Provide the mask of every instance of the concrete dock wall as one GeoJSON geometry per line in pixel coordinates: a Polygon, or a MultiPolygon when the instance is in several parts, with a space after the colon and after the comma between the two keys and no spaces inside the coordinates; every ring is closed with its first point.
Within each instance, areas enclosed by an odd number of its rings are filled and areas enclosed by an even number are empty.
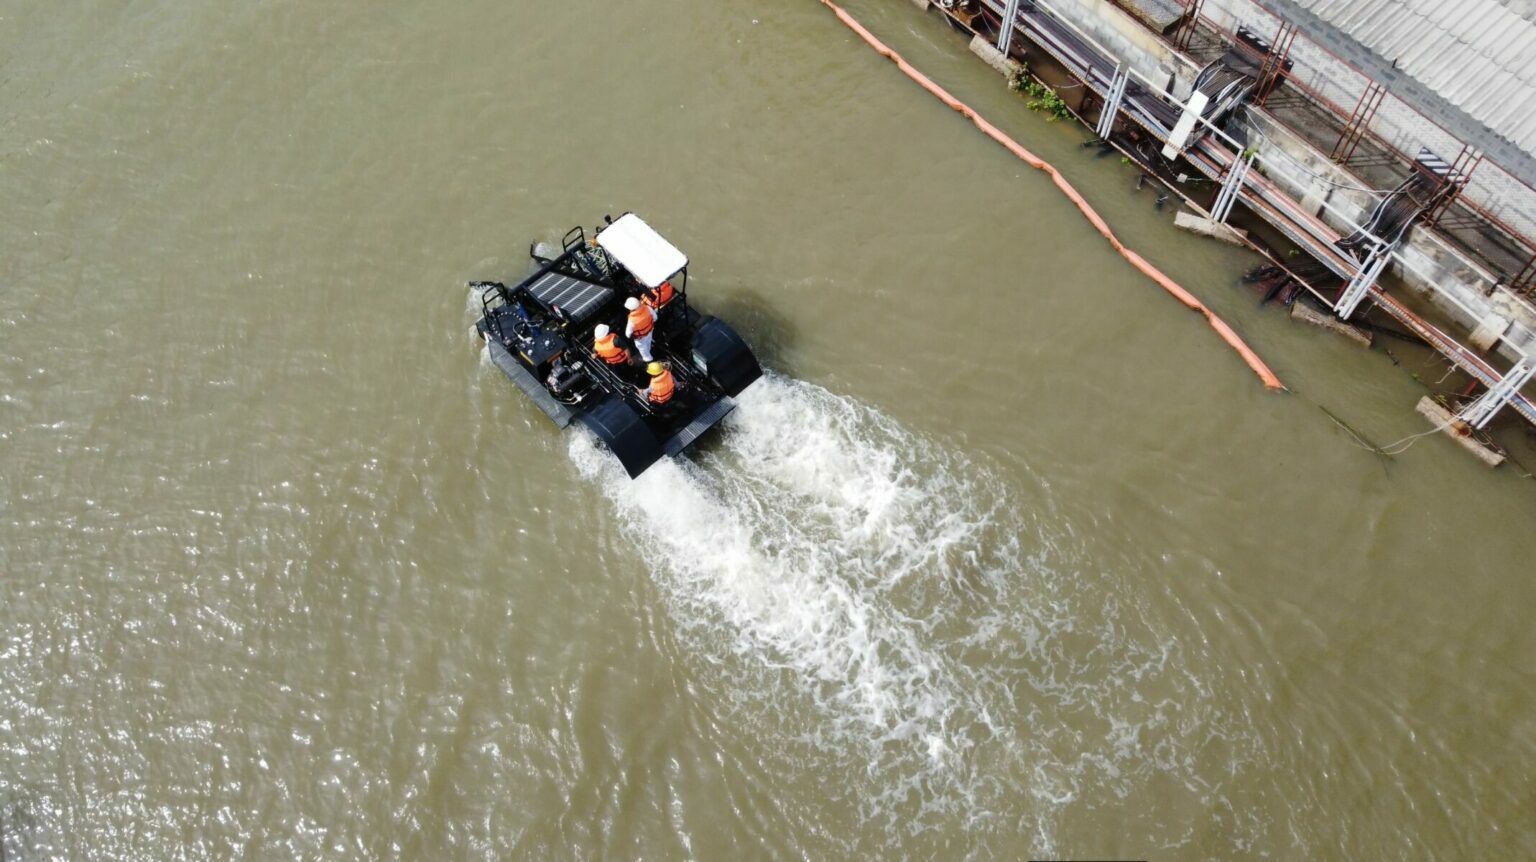
{"type": "MultiPolygon", "coordinates": [[[[1493,288],[1497,277],[1429,230],[1414,228],[1397,249],[1408,265],[1393,263],[1392,274],[1469,332],[1495,330],[1509,342],[1498,346],[1501,353],[1512,362],[1524,353],[1536,353],[1536,308],[1503,288],[1493,288]]],[[[1249,108],[1246,112],[1252,133],[1248,142],[1271,168],[1264,174],[1332,227],[1346,235],[1369,215],[1379,197],[1361,187],[1361,181],[1261,109],[1249,108]]],[[[1138,20],[1108,0],[1050,0],[1049,10],[1066,18],[1118,58],[1155,82],[1161,82],[1178,98],[1187,98],[1197,68],[1138,20]]],[[[1207,0],[1206,10],[1223,2],[1233,7],[1249,0],[1207,0]]]]}
{"type": "MultiPolygon", "coordinates": [[[[1349,64],[1367,60],[1368,51],[1340,37],[1325,47],[1330,35],[1308,29],[1291,45],[1288,57],[1295,63],[1289,75],[1347,113],[1354,108],[1372,80],[1349,64]]],[[[1463,194],[1523,235],[1536,238],[1536,192],[1512,170],[1499,165],[1499,160],[1517,160],[1526,166],[1532,158],[1519,153],[1516,146],[1483,129],[1484,138],[1470,141],[1495,157],[1477,166],[1463,194]]],[[[1393,69],[1370,69],[1374,77],[1389,88],[1369,124],[1371,130],[1396,149],[1411,156],[1423,145],[1446,159],[1454,159],[1463,142],[1436,121],[1392,95],[1394,91],[1415,83],[1393,69]]],[[[1262,37],[1273,38],[1281,20],[1252,0],[1203,0],[1201,14],[1224,31],[1233,32],[1243,24],[1262,37]]]]}
{"type": "MultiPolygon", "coordinates": [[[[1394,264],[1392,273],[1406,285],[1426,298],[1447,316],[1470,332],[1504,319],[1506,324],[1519,323],[1519,327],[1506,326],[1499,334],[1509,333],[1512,344],[1501,351],[1513,362],[1521,352],[1536,353],[1536,309],[1502,287],[1487,293],[1495,277],[1430,230],[1413,228],[1397,250],[1409,265],[1394,264]]],[[[1286,172],[1271,171],[1265,175],[1333,228],[1346,234],[1367,217],[1376,203],[1376,196],[1359,188],[1359,181],[1290,130],[1259,110],[1248,110],[1247,121],[1254,133],[1249,142],[1272,164],[1284,166],[1286,172]]]]}
{"type": "Polygon", "coordinates": [[[1186,98],[1191,90],[1194,77],[1199,70],[1173,50],[1170,46],[1128,13],[1108,0],[1054,0],[1052,8],[1071,18],[1075,23],[1116,56],[1129,63],[1135,70],[1181,98],[1186,98]]]}

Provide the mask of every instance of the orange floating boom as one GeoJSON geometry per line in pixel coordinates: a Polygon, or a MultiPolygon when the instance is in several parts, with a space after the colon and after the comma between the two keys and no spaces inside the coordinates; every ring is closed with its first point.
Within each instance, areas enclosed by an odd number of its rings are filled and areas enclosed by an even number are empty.
{"type": "Polygon", "coordinates": [[[901,71],[954,110],[962,114],[984,133],[1032,167],[1048,174],[1058,189],[1072,201],[1098,232],[1102,234],[1121,256],[1157,283],[1187,307],[1200,313],[1223,340],[1236,351],[1269,389],[1280,390],[1286,389],[1277,376],[1263,361],[1230,327],[1199,300],[1136,252],[1123,244],[1104,220],[1054,166],[1029,151],[908,63],[896,52],[880,40],[831,0],[821,0],[840,20],[879,53],[894,62],[901,71]]]}

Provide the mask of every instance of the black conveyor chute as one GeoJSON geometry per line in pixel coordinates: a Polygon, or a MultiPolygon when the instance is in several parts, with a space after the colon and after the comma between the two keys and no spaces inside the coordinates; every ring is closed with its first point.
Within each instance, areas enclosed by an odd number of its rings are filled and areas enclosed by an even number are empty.
{"type": "Polygon", "coordinates": [[[1359,258],[1375,246],[1374,236],[1394,247],[1405,235],[1409,228],[1465,179],[1434,152],[1421,147],[1413,172],[1378,203],[1363,225],[1336,243],[1337,247],[1353,252],[1359,258]]]}
{"type": "Polygon", "coordinates": [[[635,478],[662,457],[663,452],[655,436],[636,410],[619,397],[611,395],[594,407],[580,414],[578,420],[590,430],[619,458],[630,478],[635,478]]]}

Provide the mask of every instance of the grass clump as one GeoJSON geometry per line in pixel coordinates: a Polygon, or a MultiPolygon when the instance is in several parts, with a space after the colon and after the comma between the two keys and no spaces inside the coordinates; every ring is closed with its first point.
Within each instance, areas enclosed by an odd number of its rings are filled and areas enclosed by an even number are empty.
{"type": "Polygon", "coordinates": [[[1049,122],[1072,117],[1072,112],[1056,92],[1030,76],[1027,67],[1021,67],[1017,73],[1011,77],[1008,84],[1009,88],[1028,97],[1027,107],[1035,111],[1045,113],[1049,122]]]}

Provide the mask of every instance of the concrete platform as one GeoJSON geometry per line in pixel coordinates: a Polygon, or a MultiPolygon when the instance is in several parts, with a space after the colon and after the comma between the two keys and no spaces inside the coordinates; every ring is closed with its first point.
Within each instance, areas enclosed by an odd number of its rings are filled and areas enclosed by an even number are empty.
{"type": "Polygon", "coordinates": [[[1337,318],[1319,311],[1302,301],[1296,301],[1291,308],[1291,319],[1310,324],[1339,334],[1363,347],[1369,348],[1374,340],[1372,334],[1337,319],[1337,318]]]}
{"type": "Polygon", "coordinates": [[[1234,245],[1247,246],[1247,232],[1198,215],[1192,212],[1181,210],[1175,215],[1175,226],[1190,232],[1216,239],[1234,245]]]}
{"type": "Polygon", "coordinates": [[[1505,456],[1480,443],[1473,435],[1472,430],[1465,424],[1456,419],[1454,414],[1430,397],[1425,395],[1417,404],[1416,410],[1427,418],[1438,427],[1443,426],[1443,432],[1480,460],[1490,467],[1496,467],[1504,462],[1505,456]]]}

